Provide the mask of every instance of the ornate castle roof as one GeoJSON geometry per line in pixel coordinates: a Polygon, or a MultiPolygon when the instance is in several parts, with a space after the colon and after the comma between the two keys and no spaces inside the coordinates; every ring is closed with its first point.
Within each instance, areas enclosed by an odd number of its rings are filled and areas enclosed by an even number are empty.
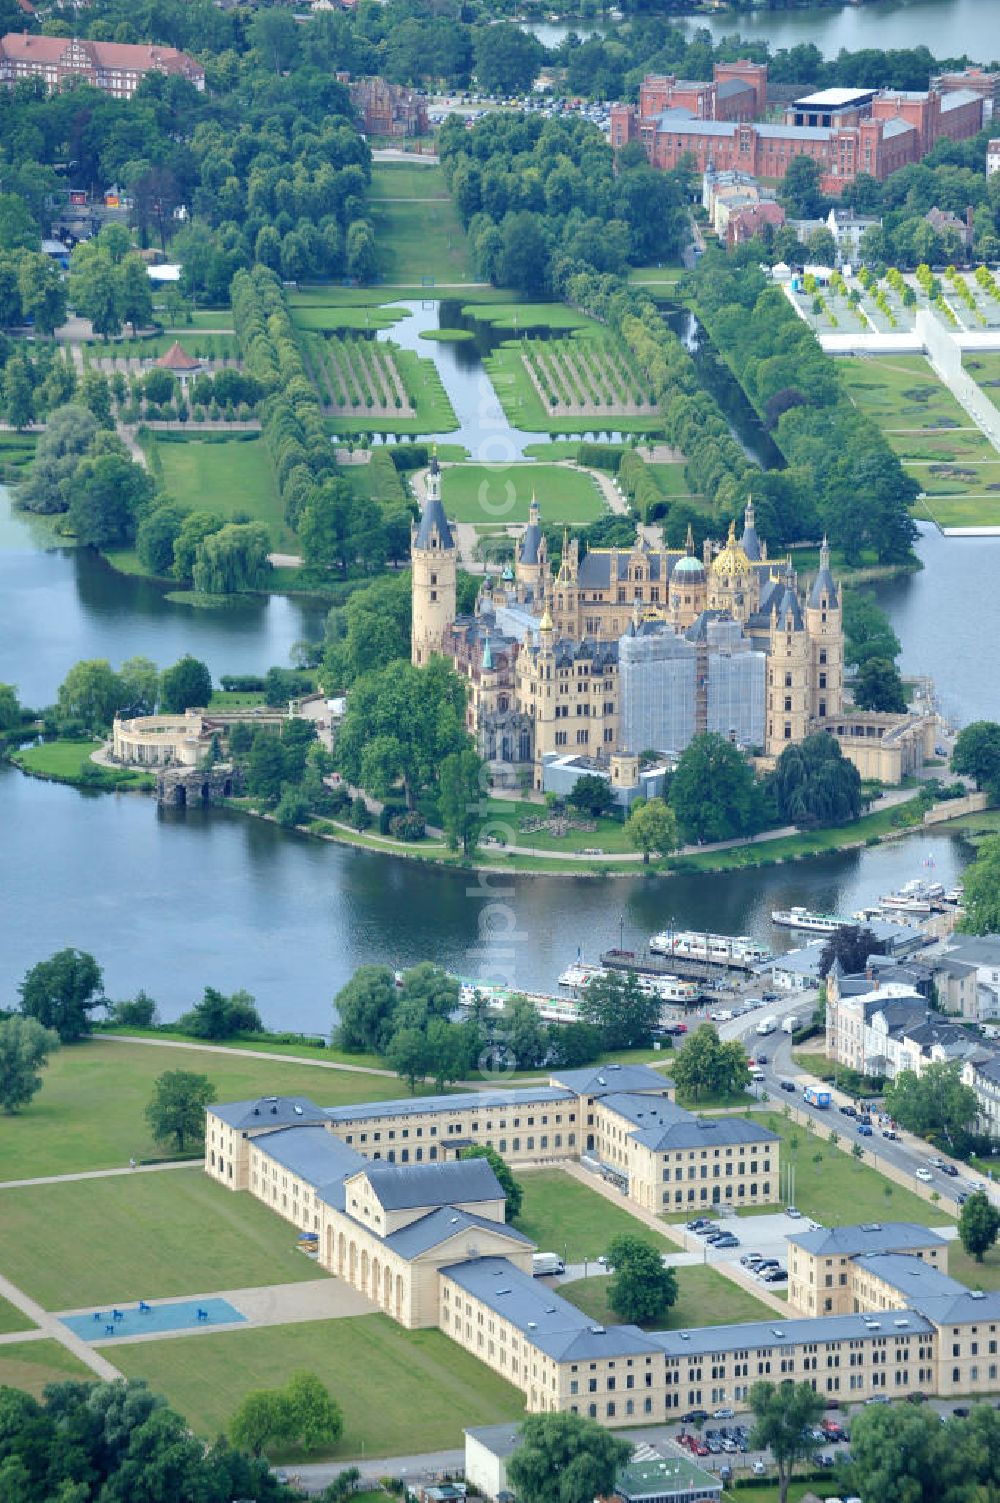
{"type": "Polygon", "coordinates": [[[727,541],[724,547],[716,557],[712,565],[712,573],[714,577],[725,579],[750,576],[751,570],[751,562],[743,548],[736,540],[735,531],[735,523],[731,521],[727,541]]]}

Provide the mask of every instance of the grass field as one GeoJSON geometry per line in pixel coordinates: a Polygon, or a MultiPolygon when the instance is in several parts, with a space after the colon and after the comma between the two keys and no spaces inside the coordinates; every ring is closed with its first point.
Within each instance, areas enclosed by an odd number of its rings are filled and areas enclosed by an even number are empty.
{"type": "Polygon", "coordinates": [[[981,496],[931,497],[917,504],[919,511],[925,513],[941,527],[1000,526],[1000,497],[988,498],[981,496]]]}
{"type": "Polygon", "coordinates": [[[449,517],[460,522],[527,522],[531,495],[537,494],[547,522],[589,522],[602,515],[607,508],[591,477],[576,470],[549,465],[533,463],[529,465],[490,466],[473,464],[444,468],[442,472],[442,499],[449,517]]]}
{"type": "Polygon", "coordinates": [[[241,1055],[95,1040],[64,1048],[52,1056],[43,1076],[43,1088],[24,1111],[3,1121],[3,1179],[16,1179],[127,1165],[131,1155],[141,1160],[173,1156],[172,1151],[154,1144],[143,1115],[157,1077],[165,1071],[178,1069],[207,1075],[220,1100],[240,1100],[264,1094],[302,1094],[325,1106],[399,1096],[402,1087],[395,1078],[319,1069],[312,1066],[259,1058],[251,1052],[241,1055]]]}
{"type": "Polygon", "coordinates": [[[462,316],[470,316],[501,330],[508,330],[522,334],[545,330],[552,332],[586,331],[603,332],[603,327],[587,314],[560,302],[523,302],[511,300],[508,293],[503,293],[507,300],[484,307],[478,301],[462,306],[462,316]]]}
{"type": "Polygon", "coordinates": [[[74,783],[80,781],[81,768],[87,768],[87,779],[93,779],[93,786],[147,788],[154,784],[150,774],[134,770],[111,768],[100,768],[90,762],[90,755],[102,745],[100,741],[58,739],[33,746],[13,754],[12,759],[16,765],[33,774],[53,781],[74,783]]]}
{"type": "Polygon", "coordinates": [[[973,355],[966,352],[963,358],[963,365],[994,405],[1000,407],[1000,352],[977,352],[973,355]]]}
{"type": "Polygon", "coordinates": [[[661,492],[665,498],[672,500],[683,498],[692,501],[701,499],[690,492],[683,462],[653,462],[648,466],[661,492]]]}
{"type": "MultiPolygon", "coordinates": [[[[679,1292],[677,1301],[663,1320],[652,1322],[648,1328],[662,1330],[678,1330],[764,1319],[772,1313],[769,1307],[711,1267],[694,1265],[676,1268],[679,1292]]],[[[606,1301],[610,1278],[602,1275],[561,1284],[558,1292],[600,1323],[608,1325],[622,1322],[606,1301]]]]}
{"type": "Polygon", "coordinates": [[[19,1309],[0,1297],[0,1334],[5,1334],[34,1329],[34,1322],[30,1319],[19,1309]]]}
{"type": "Polygon", "coordinates": [[[448,193],[441,167],[433,165],[419,166],[407,163],[377,163],[373,168],[368,202],[374,227],[379,275],[388,283],[421,282],[426,278],[442,284],[463,284],[476,279],[472,276],[467,236],[448,193]]]}
{"type": "Polygon", "coordinates": [[[675,1245],[640,1222],[625,1209],[619,1209],[599,1193],[558,1170],[542,1170],[523,1174],[521,1178],[524,1194],[521,1214],[515,1224],[543,1250],[555,1252],[569,1263],[592,1259],[605,1252],[610,1239],[619,1234],[637,1235],[666,1249],[676,1250],[675,1245]]]}
{"type": "MultiPolygon", "coordinates": [[[[748,1115],[782,1137],[781,1160],[783,1168],[794,1160],[790,1141],[796,1138],[795,1165],[795,1204],[807,1216],[829,1226],[848,1220],[852,1222],[899,1220],[931,1226],[946,1224],[952,1217],[943,1204],[933,1204],[892,1181],[829,1142],[829,1131],[838,1132],[841,1142],[854,1141],[844,1128],[845,1118],[831,1117],[829,1127],[812,1134],[775,1111],[755,1111],[748,1115]]],[[[746,1215],[765,1214],[773,1207],[747,1208],[746,1215]]]]}
{"type": "Polygon", "coordinates": [[[96,1381],[94,1373],[57,1341],[45,1338],[38,1340],[1,1344],[0,1349],[0,1387],[7,1386],[21,1389],[40,1399],[45,1385],[73,1378],[96,1381]]]}
{"type": "Polygon", "coordinates": [[[6,1275],[46,1308],[55,1311],[156,1297],[212,1292],[216,1290],[315,1279],[318,1269],[295,1248],[296,1229],[247,1194],[234,1194],[208,1179],[197,1164],[176,1170],[86,1181],[72,1181],[0,1191],[0,1264],[6,1275]],[[54,1235],[55,1228],[72,1229],[71,1235],[54,1235]]]}
{"type": "Polygon", "coordinates": [[[985,1255],[983,1263],[978,1263],[973,1256],[965,1252],[959,1240],[949,1242],[948,1257],[948,1274],[971,1289],[995,1290],[1000,1289],[1000,1249],[996,1245],[985,1255]]]}
{"type": "Polygon", "coordinates": [[[920,808],[915,794],[914,799],[889,809],[866,815],[851,825],[789,836],[712,853],[685,855],[668,863],[682,870],[723,870],[773,864],[778,860],[787,860],[863,844],[867,841],[903,827],[920,808]]]}
{"type": "Polygon", "coordinates": [[[246,439],[242,437],[218,442],[186,437],[180,442],[146,438],[145,445],[148,454],[154,450],[162,467],[162,488],[170,498],[196,508],[213,512],[227,519],[241,513],[267,525],[274,548],[297,552],[295,536],[285,523],[272,467],[263,441],[256,437],[246,439]]]}
{"type": "Polygon", "coordinates": [[[113,1359],[127,1375],[144,1378],[188,1418],[195,1431],[210,1439],[223,1429],[247,1391],[282,1385],[292,1372],[304,1370],[320,1373],[344,1411],[344,1432],[335,1453],[346,1456],[418,1453],[462,1444],[462,1427],[519,1419],[524,1410],[523,1396],[436,1330],[405,1331],[386,1316],[375,1315],[133,1344],[114,1350],[113,1359]]]}
{"type": "Polygon", "coordinates": [[[576,851],[591,847],[609,851],[630,852],[634,850],[626,836],[624,821],[601,817],[595,821],[596,831],[583,831],[571,828],[565,836],[554,835],[548,830],[526,832],[519,829],[522,817],[544,817],[547,813],[544,807],[530,802],[501,799],[490,801],[488,808],[491,827],[502,826],[509,832],[507,843],[543,851],[576,851]]]}

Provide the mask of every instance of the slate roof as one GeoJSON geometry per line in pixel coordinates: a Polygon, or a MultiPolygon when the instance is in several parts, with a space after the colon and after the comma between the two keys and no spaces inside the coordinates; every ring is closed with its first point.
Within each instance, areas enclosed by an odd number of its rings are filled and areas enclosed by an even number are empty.
{"type": "Polygon", "coordinates": [[[930,1322],[912,1309],[876,1313],[785,1319],[777,1314],[765,1320],[722,1326],[705,1327],[683,1332],[676,1331],[652,1333],[659,1348],[669,1356],[702,1355],[739,1349],[779,1348],[805,1342],[827,1343],[856,1339],[875,1334],[878,1329],[887,1333],[907,1327],[910,1332],[931,1333],[930,1322]]]}
{"type": "Polygon", "coordinates": [[[959,938],[959,942],[951,946],[946,953],[946,958],[961,961],[977,966],[991,966],[1000,968],[1000,935],[991,934],[977,937],[959,938]]]}
{"type": "MultiPolygon", "coordinates": [[[[608,588],[611,583],[611,550],[591,550],[580,560],[577,577],[579,585],[594,588],[608,588]]],[[[645,561],[650,581],[656,582],[662,578],[661,566],[662,556],[654,552],[646,552],[645,561]]],[[[627,581],[630,550],[625,549],[618,552],[616,580],[627,581]]],[[[668,574],[672,562],[668,559],[668,574]]]]}
{"type": "Polygon", "coordinates": [[[974,1321],[1000,1321],[1000,1292],[963,1290],[960,1294],[934,1296],[921,1300],[921,1311],[928,1319],[941,1326],[958,1325],[974,1321]]]}
{"type": "Polygon", "coordinates": [[[554,1084],[564,1087],[579,1096],[600,1096],[623,1093],[666,1092],[673,1084],[666,1076],[646,1065],[628,1065],[606,1064],[579,1069],[560,1071],[551,1077],[554,1084]]]}
{"type": "Polygon", "coordinates": [[[857,1256],[862,1254],[899,1252],[932,1246],[946,1247],[946,1240],[926,1227],[907,1222],[886,1222],[823,1228],[788,1235],[789,1242],[819,1256],[857,1256]]]}
{"type": "Polygon", "coordinates": [[[458,1113],[476,1107],[485,1111],[557,1104],[572,1100],[576,1093],[569,1089],[553,1086],[532,1088],[460,1093],[364,1103],[328,1109],[323,1115],[328,1120],[337,1124],[353,1123],[381,1117],[401,1117],[436,1114],[458,1113]]]}
{"type": "Polygon", "coordinates": [[[777,622],[779,627],[786,628],[790,625],[792,629],[798,631],[803,630],[804,626],[801,608],[796,592],[790,587],[786,587],[777,607],[777,622]]]}
{"type": "Polygon", "coordinates": [[[327,1113],[308,1098],[293,1095],[293,1097],[263,1097],[250,1100],[214,1104],[207,1109],[232,1128],[242,1130],[260,1130],[289,1125],[302,1125],[306,1123],[321,1123],[327,1120],[327,1113]]]}
{"type": "Polygon", "coordinates": [[[463,1434],[476,1440],[495,1456],[501,1458],[507,1458],[517,1449],[521,1442],[521,1421],[465,1429],[463,1434]]]}
{"type": "Polygon", "coordinates": [[[484,1157],[440,1162],[398,1165],[380,1161],[366,1162],[363,1170],[380,1205],[388,1211],[437,1206],[450,1206],[463,1202],[504,1200],[504,1192],[489,1162],[484,1157]]]}
{"type": "Polygon", "coordinates": [[[663,111],[657,120],[657,130],[672,134],[723,137],[732,137],[737,129],[737,122],[710,121],[695,119],[688,110],[679,107],[663,111]]]}
{"type": "Polygon", "coordinates": [[[530,522],[524,532],[521,539],[519,555],[520,561],[526,565],[536,565],[538,561],[538,550],[542,535],[540,527],[536,524],[530,522]]]}
{"type": "Polygon", "coordinates": [[[435,496],[425,503],[414,545],[420,548],[430,548],[435,530],[438,534],[440,549],[445,550],[452,550],[455,544],[441,499],[435,496]]]}
{"type": "Polygon", "coordinates": [[[892,1252],[858,1256],[854,1261],[855,1266],[868,1271],[905,1295],[909,1303],[922,1310],[924,1299],[932,1296],[953,1298],[968,1292],[962,1284],[915,1255],[892,1252]]]}
{"type": "Polygon", "coordinates": [[[654,1152],[663,1152],[681,1149],[695,1149],[733,1144],[768,1143],[780,1141],[778,1135],[757,1123],[738,1117],[700,1117],[686,1113],[684,1118],[660,1127],[654,1126],[638,1130],[631,1135],[634,1140],[644,1145],[654,1152]]]}
{"type": "Polygon", "coordinates": [[[760,139],[772,139],[790,141],[810,140],[821,141],[828,141],[833,133],[830,127],[819,127],[758,124],[754,127],[760,139]]]}
{"type": "Polygon", "coordinates": [[[578,661],[589,661],[595,672],[602,672],[618,661],[618,641],[603,641],[588,637],[581,639],[560,638],[555,644],[553,649],[557,666],[569,666],[578,661]]]}
{"type": "Polygon", "coordinates": [[[960,89],[946,93],[942,96],[940,107],[941,113],[946,113],[974,102],[980,97],[976,92],[966,89],[960,89]]]}
{"type": "Polygon", "coordinates": [[[900,117],[895,117],[883,122],[883,139],[891,139],[914,130],[914,126],[900,117]]]}
{"type": "Polygon", "coordinates": [[[838,601],[838,594],[836,584],[828,567],[823,567],[818,572],[811,588],[809,599],[809,604],[814,607],[819,607],[824,592],[828,598],[830,605],[836,606],[838,601]]]}
{"type": "Polygon", "coordinates": [[[616,1093],[603,1097],[602,1106],[638,1127],[647,1129],[654,1126],[665,1126],[690,1117],[690,1113],[667,1098],[633,1093],[616,1093]]]}
{"type": "Polygon", "coordinates": [[[741,93],[754,92],[752,86],[742,79],[735,78],[724,81],[717,86],[717,98],[721,99],[730,98],[741,93]]]}
{"type": "Polygon", "coordinates": [[[257,1147],[267,1156],[316,1188],[327,1185],[363,1167],[366,1162],[362,1155],[340,1140],[326,1128],[318,1126],[296,1126],[279,1129],[265,1134],[255,1140],[257,1147]]]}
{"type": "Polygon", "coordinates": [[[449,1205],[441,1207],[381,1239],[386,1247],[408,1260],[412,1259],[462,1233],[485,1230],[519,1244],[533,1246],[533,1240],[509,1224],[476,1215],[449,1205]]]}

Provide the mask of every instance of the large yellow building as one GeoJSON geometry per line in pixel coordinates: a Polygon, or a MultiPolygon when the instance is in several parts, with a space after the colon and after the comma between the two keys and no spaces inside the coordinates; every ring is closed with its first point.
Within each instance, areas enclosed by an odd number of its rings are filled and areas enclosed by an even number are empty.
{"type": "Polygon", "coordinates": [[[440,474],[435,459],[429,471],[423,515],[413,530],[412,657],[420,665],[436,652],[448,658],[468,682],[468,728],[499,781],[526,769],[536,790],[553,785],[551,769],[561,758],[569,776],[591,770],[607,776],[625,803],[638,791],[636,758],[645,751],[676,757],[699,731],[716,731],[770,766],[786,746],[822,729],[832,733],[863,775],[894,783],[920,765],[934,739],[935,727],[918,717],[858,713],[845,706],[844,649],[841,598],[824,541],[817,575],[803,596],[790,560],[771,560],[756,531],[753,504],[748,504],[740,539],[732,525],[723,545],[706,541],[699,559],[690,534],[685,549],[652,547],[640,527],[631,548],[596,548],[581,555],[578,541],[565,537],[557,571],[551,568],[537,499],[518,544],[514,569],[484,580],[474,614],[456,613],[456,542],[440,498],[440,474]]]}
{"type": "Polygon", "coordinates": [[[1000,1294],[969,1291],[946,1274],[947,1244],[932,1231],[907,1224],[820,1229],[790,1238],[789,1312],[752,1322],[660,1332],[599,1324],[532,1274],[532,1242],[504,1220],[504,1193],[487,1160],[456,1157],[469,1141],[494,1142],[514,1163],[583,1157],[649,1209],[685,1207],[706,1208],[776,1192],[777,1139],[725,1115],[710,1130],[670,1102],[663,1079],[641,1067],[622,1067],[622,1080],[607,1066],[560,1076],[537,1088],[322,1109],[304,1098],[270,1098],[215,1106],[207,1112],[205,1169],[223,1187],[246,1190],[316,1240],[319,1264],[407,1328],[436,1327],[523,1392],[529,1412],[576,1411],[611,1427],[676,1419],[690,1409],[721,1405],[746,1409],[750,1387],[761,1378],[810,1382],[825,1398],[841,1401],[903,1396],[915,1390],[948,1396],[997,1389],[1000,1294]]]}

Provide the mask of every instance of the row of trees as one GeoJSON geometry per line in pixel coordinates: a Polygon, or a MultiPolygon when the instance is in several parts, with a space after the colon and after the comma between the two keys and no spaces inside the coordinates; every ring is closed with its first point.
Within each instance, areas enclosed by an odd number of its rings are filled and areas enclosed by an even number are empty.
{"type": "Polygon", "coordinates": [[[116,716],[124,717],[150,715],[158,709],[163,713],[180,714],[190,707],[207,707],[212,693],[211,675],[205,664],[186,654],[175,665],[160,672],[150,659],[138,656],[125,660],[117,671],[104,659],[82,660],[70,669],[59,689],[54,718],[63,734],[102,733],[107,731],[116,716]]]}

